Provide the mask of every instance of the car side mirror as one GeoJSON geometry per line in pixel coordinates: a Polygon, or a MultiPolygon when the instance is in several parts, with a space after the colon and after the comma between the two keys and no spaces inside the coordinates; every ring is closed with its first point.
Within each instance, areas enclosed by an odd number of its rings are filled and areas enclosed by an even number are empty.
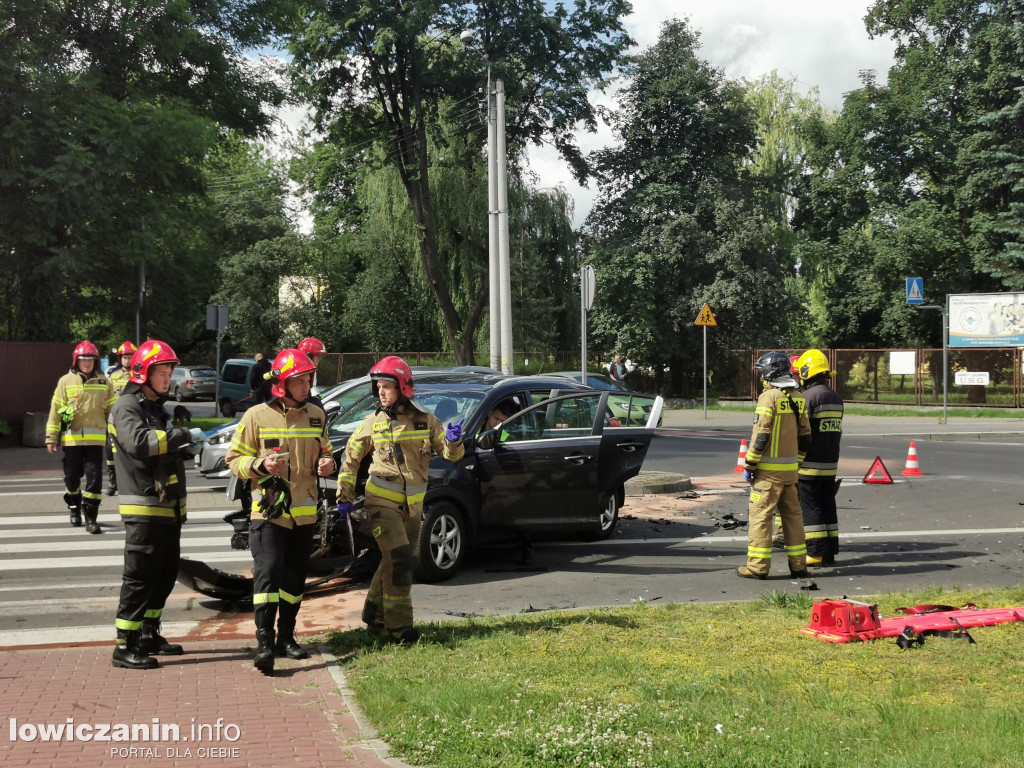
{"type": "Polygon", "coordinates": [[[325,414],[329,416],[336,413],[340,410],[340,403],[335,400],[334,401],[330,401],[324,406],[325,414]]]}
{"type": "Polygon", "coordinates": [[[493,430],[488,430],[479,435],[476,442],[478,447],[485,450],[492,450],[498,441],[498,429],[491,429],[493,430]]]}

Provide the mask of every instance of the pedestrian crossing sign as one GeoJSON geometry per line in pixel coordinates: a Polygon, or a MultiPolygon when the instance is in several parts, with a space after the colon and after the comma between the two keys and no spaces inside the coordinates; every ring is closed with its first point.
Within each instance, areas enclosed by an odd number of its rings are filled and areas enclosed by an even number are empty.
{"type": "Polygon", "coordinates": [[[915,305],[919,305],[924,303],[923,290],[923,278],[917,277],[908,277],[906,280],[906,300],[908,304],[915,305]]]}
{"type": "Polygon", "coordinates": [[[880,457],[877,457],[871,467],[865,475],[862,482],[866,484],[893,484],[894,482],[890,474],[886,468],[880,457]]]}
{"type": "Polygon", "coordinates": [[[705,303],[695,322],[695,326],[709,326],[716,327],[717,323],[710,307],[708,303],[705,303]]]}

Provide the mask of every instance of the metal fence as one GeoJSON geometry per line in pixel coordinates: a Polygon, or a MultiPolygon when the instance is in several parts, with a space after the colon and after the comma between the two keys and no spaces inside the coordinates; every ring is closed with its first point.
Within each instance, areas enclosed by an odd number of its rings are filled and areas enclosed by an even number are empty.
{"type": "MultiPolygon", "coordinates": [[[[880,349],[823,349],[835,374],[830,383],[845,401],[874,404],[928,406],[943,405],[943,349],[937,348],[906,350],[880,349]],[[894,374],[890,372],[890,353],[895,351],[912,352],[914,356],[914,374],[894,374]]],[[[1024,402],[1024,374],[1022,370],[1023,350],[1019,348],[1001,349],[950,349],[948,353],[948,401],[950,405],[989,407],[1020,408],[1024,402]],[[989,385],[956,385],[955,380],[957,372],[981,372],[989,374],[989,385]]],[[[720,399],[756,399],[761,387],[753,370],[754,361],[766,350],[734,350],[728,356],[735,364],[729,367],[741,373],[717,382],[719,388],[714,394],[720,399]]],[[[803,349],[783,350],[791,356],[802,354],[803,349]]]]}

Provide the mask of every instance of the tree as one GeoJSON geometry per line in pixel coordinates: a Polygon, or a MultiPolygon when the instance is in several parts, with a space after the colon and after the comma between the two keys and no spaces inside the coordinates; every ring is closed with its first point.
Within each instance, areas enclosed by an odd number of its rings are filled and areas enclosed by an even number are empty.
{"type": "Polygon", "coordinates": [[[626,350],[631,358],[653,367],[658,375],[668,365],[673,393],[700,386],[691,361],[699,355],[700,338],[692,326],[704,302],[710,301],[720,323],[715,344],[777,342],[784,336],[789,316],[786,277],[793,272],[787,253],[780,251],[774,231],[778,222],[757,204],[755,177],[740,170],[751,161],[755,138],[755,120],[744,88],[698,57],[699,37],[686,21],[666,21],[654,46],[634,59],[625,70],[629,80],[620,92],[618,109],[607,115],[620,144],[593,154],[600,195],[586,223],[586,247],[597,272],[598,294],[591,328],[595,338],[607,348],[626,350]]]}
{"type": "Polygon", "coordinates": [[[238,50],[261,43],[286,16],[287,4],[257,0],[191,0],[174,4],[155,0],[37,0],[0,0],[0,129],[4,150],[0,160],[0,248],[4,254],[1,283],[8,299],[7,338],[64,340],[95,328],[89,318],[111,313],[121,341],[125,327],[134,326],[134,301],[140,264],[145,260],[153,280],[144,310],[143,333],[172,330],[173,320],[155,317],[150,307],[167,307],[161,289],[178,298],[192,286],[192,264],[180,249],[192,210],[203,194],[202,162],[224,127],[255,136],[270,125],[269,109],[282,102],[284,93],[268,71],[245,63],[238,50]]]}
{"type": "MultiPolygon", "coordinates": [[[[315,127],[354,156],[396,168],[407,196],[414,221],[421,268],[441,314],[448,342],[461,364],[472,360],[473,331],[454,299],[446,279],[451,255],[440,252],[429,162],[429,126],[436,121],[440,104],[465,107],[480,86],[480,63],[453,41],[462,30],[475,29],[496,76],[505,78],[510,119],[507,134],[510,156],[515,159],[527,142],[550,141],[573,166],[579,179],[587,174],[573,135],[578,123],[593,129],[596,117],[586,95],[591,87],[602,86],[630,41],[620,20],[631,8],[625,0],[579,0],[568,10],[564,3],[476,3],[417,0],[400,4],[375,0],[301,0],[303,19],[289,42],[297,82],[316,107],[315,127]],[[387,149],[382,159],[365,148],[378,143],[387,149]]],[[[479,147],[483,145],[480,126],[471,130],[479,147]]],[[[478,202],[480,220],[485,218],[485,195],[478,202]]]]}

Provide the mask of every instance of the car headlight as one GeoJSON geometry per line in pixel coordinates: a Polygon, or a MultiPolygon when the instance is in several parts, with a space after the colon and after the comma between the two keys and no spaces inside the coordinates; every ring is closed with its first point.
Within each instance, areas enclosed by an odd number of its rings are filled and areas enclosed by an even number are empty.
{"type": "Polygon", "coordinates": [[[211,437],[207,438],[206,442],[210,445],[215,445],[229,443],[232,439],[235,431],[231,431],[218,434],[211,437]]]}

